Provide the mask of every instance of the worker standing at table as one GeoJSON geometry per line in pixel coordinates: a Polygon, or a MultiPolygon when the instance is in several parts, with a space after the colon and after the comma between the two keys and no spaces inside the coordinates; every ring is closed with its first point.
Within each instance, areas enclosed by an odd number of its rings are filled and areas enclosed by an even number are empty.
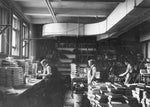
{"type": "Polygon", "coordinates": [[[134,71],[133,66],[130,61],[126,59],[125,62],[126,67],[126,71],[118,76],[123,77],[125,76],[125,80],[124,84],[129,84],[132,77],[133,69],[134,71]]]}
{"type": "Polygon", "coordinates": [[[87,74],[88,85],[92,84],[92,83],[96,78],[95,79],[96,73],[96,71],[95,60],[92,59],[88,60],[88,62],[89,68],[87,74]]]}

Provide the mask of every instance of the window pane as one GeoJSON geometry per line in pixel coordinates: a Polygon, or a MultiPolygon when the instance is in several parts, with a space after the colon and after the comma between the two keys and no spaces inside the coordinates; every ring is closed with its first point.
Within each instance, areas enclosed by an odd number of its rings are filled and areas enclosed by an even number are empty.
{"type": "Polygon", "coordinates": [[[13,32],[12,37],[12,47],[16,47],[16,31],[13,30],[12,34],[13,32]]]}
{"type": "Polygon", "coordinates": [[[2,35],[0,33],[0,52],[2,52],[2,46],[1,48],[2,44],[2,35]]]}
{"type": "MultiPolygon", "coordinates": [[[[0,30],[4,29],[6,26],[7,24],[8,26],[9,19],[8,21],[9,15],[9,10],[5,9],[3,6],[3,4],[1,4],[0,7],[0,25],[4,25],[2,26],[0,26],[0,30]]],[[[9,31],[8,27],[7,29],[2,32],[1,31],[0,38],[0,53],[6,54],[7,52],[7,47],[8,41],[7,43],[8,33],[8,29],[9,31]]]]}
{"type": "Polygon", "coordinates": [[[16,17],[18,16],[13,15],[13,25],[12,38],[12,55],[19,56],[19,52],[20,42],[20,28],[19,27],[20,23],[18,18],[16,17]]]}
{"type": "Polygon", "coordinates": [[[23,24],[23,40],[22,45],[23,47],[22,54],[24,57],[28,57],[28,47],[29,49],[28,40],[28,27],[24,22],[23,24]]]}

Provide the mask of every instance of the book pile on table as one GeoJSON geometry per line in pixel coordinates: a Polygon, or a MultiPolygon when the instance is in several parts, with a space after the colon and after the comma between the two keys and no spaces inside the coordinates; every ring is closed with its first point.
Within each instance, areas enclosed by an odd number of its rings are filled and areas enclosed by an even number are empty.
{"type": "Polygon", "coordinates": [[[135,89],[135,93],[133,94],[136,94],[132,96],[136,97],[139,102],[140,102],[143,96],[144,89],[138,87],[136,88],[135,89]]]}
{"type": "Polygon", "coordinates": [[[111,104],[120,104],[125,103],[125,99],[123,95],[119,94],[107,93],[104,95],[108,96],[108,99],[111,104]]]}
{"type": "Polygon", "coordinates": [[[146,98],[146,105],[150,106],[150,98],[146,98]]]}
{"type": "Polygon", "coordinates": [[[91,89],[92,94],[99,94],[100,93],[100,89],[95,87],[96,88],[91,89]]]}
{"type": "Polygon", "coordinates": [[[98,103],[108,103],[108,96],[101,94],[96,94],[95,100],[96,99],[98,101],[100,102],[98,103]]]}
{"type": "MultiPolygon", "coordinates": [[[[140,97],[139,99],[141,99],[141,93],[143,90],[140,89],[136,87],[135,90],[133,90],[129,87],[119,84],[105,83],[106,84],[101,83],[103,84],[97,84],[97,85],[92,87],[91,90],[93,97],[92,96],[93,101],[96,106],[97,107],[126,107],[141,107],[141,103],[137,100],[138,98],[136,97],[140,97]],[[133,95],[132,91],[134,92],[135,96],[133,95]]],[[[148,105],[150,101],[148,98],[147,101],[147,105],[148,105]]],[[[92,101],[89,97],[90,102],[92,101]]],[[[147,95],[147,94],[148,93],[144,94],[147,95]]]]}
{"type": "Polygon", "coordinates": [[[106,86],[102,86],[101,88],[100,86],[100,93],[103,94],[107,93],[108,91],[106,86]]]}
{"type": "Polygon", "coordinates": [[[138,100],[135,98],[130,96],[126,97],[125,95],[125,99],[126,103],[131,104],[138,104],[138,100]]]}

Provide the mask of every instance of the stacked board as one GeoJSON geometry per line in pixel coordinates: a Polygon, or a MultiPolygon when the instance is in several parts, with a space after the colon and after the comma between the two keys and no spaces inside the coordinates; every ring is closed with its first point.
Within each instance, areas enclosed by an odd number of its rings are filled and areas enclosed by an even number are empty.
{"type": "Polygon", "coordinates": [[[4,86],[8,87],[19,86],[24,84],[24,82],[23,69],[20,67],[0,67],[0,86],[4,86]]]}

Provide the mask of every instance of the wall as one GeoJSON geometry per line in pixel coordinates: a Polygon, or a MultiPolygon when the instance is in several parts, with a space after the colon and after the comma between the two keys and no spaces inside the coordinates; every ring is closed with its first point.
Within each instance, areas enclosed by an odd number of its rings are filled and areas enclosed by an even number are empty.
{"type": "Polygon", "coordinates": [[[140,53],[142,53],[144,58],[150,58],[150,29],[149,31],[150,25],[150,21],[148,20],[144,22],[135,27],[129,31],[125,33],[119,37],[121,41],[122,40],[127,41],[132,41],[130,42],[136,41],[138,43],[135,49],[139,49],[140,53]]]}
{"type": "Polygon", "coordinates": [[[123,34],[117,39],[124,42],[123,44],[125,49],[126,48],[130,53],[132,53],[134,57],[135,54],[135,56],[140,53],[141,55],[142,53],[142,45],[139,41],[140,37],[139,33],[140,31],[138,27],[136,27],[123,34]]]}
{"type": "Polygon", "coordinates": [[[138,53],[142,53],[142,47],[139,41],[139,37],[140,37],[138,28],[133,28],[135,29],[132,29],[123,34],[117,38],[109,39],[105,39],[98,42],[98,51],[100,58],[106,54],[110,55],[112,57],[113,55],[116,56],[114,55],[119,56],[132,56],[134,57],[135,55],[135,58],[138,53]]]}
{"type": "Polygon", "coordinates": [[[140,37],[140,41],[142,44],[142,52],[144,56],[144,58],[150,58],[150,29],[149,31],[150,25],[150,21],[146,21],[140,25],[139,26],[140,34],[139,32],[140,37]]]}
{"type": "Polygon", "coordinates": [[[36,57],[36,40],[32,39],[35,38],[36,38],[37,34],[38,29],[37,31],[36,26],[37,25],[33,25],[31,24],[29,33],[30,37],[29,40],[30,38],[29,43],[29,56],[33,56],[36,57]]]}
{"type": "Polygon", "coordinates": [[[140,30],[140,41],[142,42],[150,40],[150,29],[149,31],[150,25],[150,21],[145,21],[147,22],[142,23],[139,28],[140,30]]]}
{"type": "Polygon", "coordinates": [[[34,59],[40,60],[47,57],[51,57],[51,56],[55,50],[55,39],[53,38],[43,38],[42,35],[42,29],[43,25],[41,24],[36,24],[32,25],[32,37],[30,41],[31,47],[30,51],[32,52],[30,54],[34,56],[36,58],[34,59]]]}
{"type": "Polygon", "coordinates": [[[40,38],[42,34],[42,25],[37,25],[33,24],[31,28],[32,28],[31,31],[32,38],[30,38],[30,55],[32,55],[36,58],[35,59],[37,58],[37,53],[39,53],[35,50],[37,50],[37,39],[33,39],[36,38],[40,38]]]}

